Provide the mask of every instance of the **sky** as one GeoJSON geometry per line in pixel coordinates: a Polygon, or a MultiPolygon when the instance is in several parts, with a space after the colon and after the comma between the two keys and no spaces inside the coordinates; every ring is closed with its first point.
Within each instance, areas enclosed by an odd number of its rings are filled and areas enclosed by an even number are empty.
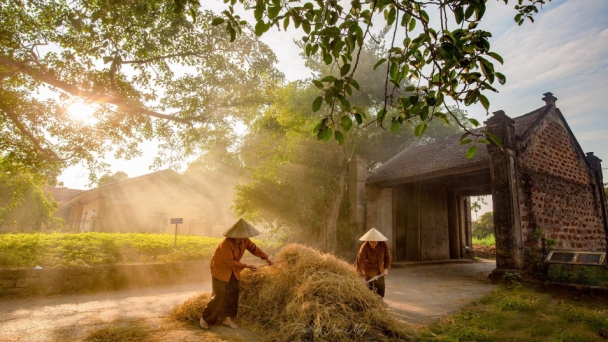
{"type": "MultiPolygon", "coordinates": [[[[543,93],[550,92],[558,99],[556,105],[560,109],[585,152],[592,152],[605,161],[603,166],[608,169],[608,120],[605,116],[608,104],[608,0],[554,0],[544,6],[535,17],[534,24],[527,21],[520,27],[513,21],[515,0],[506,5],[502,0],[490,0],[481,27],[493,33],[490,49],[504,57],[504,65],[495,64],[496,70],[506,75],[507,84],[497,86],[499,93],[486,94],[491,103],[490,112],[503,110],[511,117],[520,116],[543,106],[543,93]]],[[[263,41],[273,48],[279,60],[278,67],[289,81],[310,77],[310,72],[304,65],[304,61],[299,55],[299,50],[292,40],[299,38],[298,31],[291,30],[279,32],[274,28],[262,37],[263,41]]],[[[123,171],[133,177],[153,172],[149,168],[157,151],[155,142],[148,142],[143,145],[144,156],[130,161],[119,161],[108,157],[112,172],[123,171]]],[[[67,188],[88,189],[88,173],[81,165],[67,168],[59,178],[67,188]]],[[[472,117],[484,122],[488,117],[481,104],[465,108],[472,117]]],[[[202,5],[214,11],[223,10],[223,1],[206,0],[202,5]]],[[[491,204],[480,211],[487,212],[491,204]]]]}

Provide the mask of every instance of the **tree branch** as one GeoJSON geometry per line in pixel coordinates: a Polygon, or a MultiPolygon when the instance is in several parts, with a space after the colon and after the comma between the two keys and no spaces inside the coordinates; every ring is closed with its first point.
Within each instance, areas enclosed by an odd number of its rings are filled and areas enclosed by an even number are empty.
{"type": "Polygon", "coordinates": [[[8,108],[2,107],[2,111],[6,113],[8,117],[15,125],[24,136],[28,137],[30,141],[34,144],[35,148],[43,153],[48,157],[56,161],[65,161],[61,158],[51,149],[46,148],[42,146],[40,139],[36,138],[25,126],[18,117],[16,113],[8,108]]]}
{"type": "Polygon", "coordinates": [[[0,57],[0,65],[10,68],[17,69],[17,71],[27,75],[39,81],[60,89],[74,96],[80,97],[95,102],[101,102],[115,105],[121,109],[133,114],[141,114],[161,119],[182,123],[188,123],[195,120],[202,121],[206,118],[199,116],[192,118],[181,118],[157,112],[146,108],[140,105],[135,105],[128,103],[122,98],[119,97],[96,93],[84,90],[75,85],[59,80],[48,74],[34,69],[24,63],[5,57],[0,57]]]}

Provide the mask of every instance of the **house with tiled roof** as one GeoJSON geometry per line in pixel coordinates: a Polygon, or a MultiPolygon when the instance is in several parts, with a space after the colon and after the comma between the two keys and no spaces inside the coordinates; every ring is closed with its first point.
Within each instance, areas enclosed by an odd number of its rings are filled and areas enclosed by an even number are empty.
{"type": "Polygon", "coordinates": [[[601,161],[592,152],[584,153],[560,110],[556,106],[556,99],[550,92],[544,95],[545,105],[527,114],[511,118],[502,111],[495,112],[484,124],[489,132],[501,139],[503,146],[480,144],[476,155],[468,160],[465,154],[470,145],[461,146],[459,133],[424,145],[409,147],[370,173],[364,160],[356,159],[351,160],[350,192],[352,220],[363,230],[375,227],[388,237],[395,261],[424,261],[468,258],[472,242],[469,196],[492,195],[497,253],[497,269],[525,269],[524,250],[529,247],[541,248],[542,239],[550,239],[556,243],[555,248],[565,250],[605,251],[608,225],[601,161]]]}
{"type": "Polygon", "coordinates": [[[183,218],[183,223],[178,226],[178,234],[184,234],[206,236],[220,236],[236,219],[225,204],[219,203],[208,195],[209,191],[200,183],[191,178],[180,175],[172,170],[164,170],[118,182],[110,183],[100,187],[80,192],[68,200],[64,200],[57,215],[65,220],[68,231],[81,232],[162,233],[174,233],[175,225],[170,224],[170,218],[183,218]]]}

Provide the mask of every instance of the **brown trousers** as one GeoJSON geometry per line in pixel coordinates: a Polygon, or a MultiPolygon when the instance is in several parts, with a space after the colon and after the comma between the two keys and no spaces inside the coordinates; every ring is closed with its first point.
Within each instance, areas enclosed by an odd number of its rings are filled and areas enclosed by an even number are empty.
{"type": "Polygon", "coordinates": [[[212,293],[213,297],[204,310],[202,315],[203,319],[209,324],[212,325],[216,324],[217,320],[221,318],[228,317],[233,318],[237,316],[239,296],[239,282],[233,274],[232,274],[229,282],[225,282],[213,277],[212,280],[212,293]]]}

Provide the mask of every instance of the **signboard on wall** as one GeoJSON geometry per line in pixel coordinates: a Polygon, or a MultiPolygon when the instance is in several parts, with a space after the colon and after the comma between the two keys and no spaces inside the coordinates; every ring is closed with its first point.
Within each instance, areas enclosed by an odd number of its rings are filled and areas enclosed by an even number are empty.
{"type": "Polygon", "coordinates": [[[183,224],[183,218],[171,218],[170,223],[171,224],[183,224]]]}

